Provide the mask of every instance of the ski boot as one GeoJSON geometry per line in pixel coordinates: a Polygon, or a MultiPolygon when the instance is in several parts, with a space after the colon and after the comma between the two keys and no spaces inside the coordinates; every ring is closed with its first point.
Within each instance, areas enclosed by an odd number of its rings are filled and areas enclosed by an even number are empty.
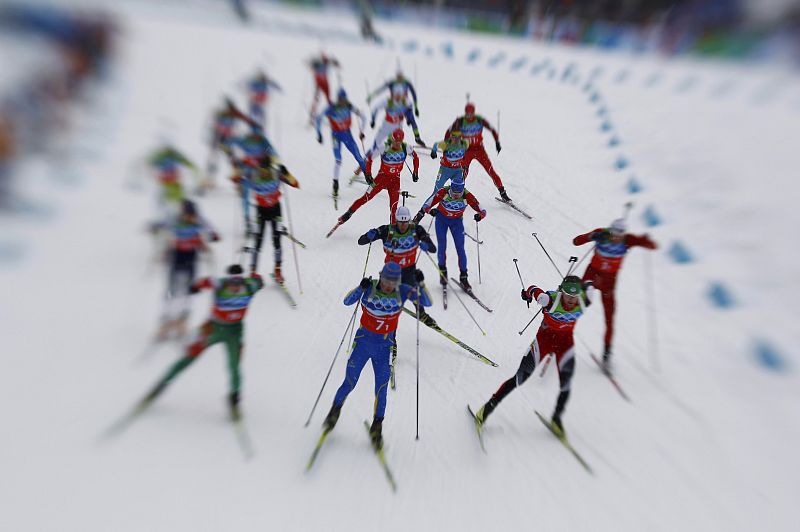
{"type": "Polygon", "coordinates": [[[332,430],[335,426],[338,420],[341,410],[342,406],[333,404],[323,423],[324,430],[328,432],[332,430]]]}
{"type": "Polygon", "coordinates": [[[140,408],[146,406],[152,402],[163,392],[167,385],[167,382],[161,381],[140,401],[139,406],[140,408]]]}
{"type": "Polygon", "coordinates": [[[472,290],[472,288],[468,280],[468,275],[467,271],[461,271],[460,274],[460,284],[463,289],[468,292],[472,290]]]}
{"type": "Polygon", "coordinates": [[[437,327],[438,325],[434,318],[433,318],[421,307],[419,311],[419,316],[420,322],[430,327],[437,327]]]}
{"type": "Polygon", "coordinates": [[[507,194],[505,189],[504,186],[500,186],[502,187],[498,187],[498,191],[502,200],[505,202],[510,202],[511,200],[507,194]]]}
{"type": "Polygon", "coordinates": [[[551,419],[551,425],[554,431],[560,438],[566,437],[564,427],[560,415],[554,415],[551,419]]]}
{"type": "Polygon", "coordinates": [[[340,224],[342,224],[349,220],[353,213],[349,208],[343,215],[339,217],[338,222],[340,224]]]}
{"type": "Polygon", "coordinates": [[[425,143],[418,134],[416,135],[415,136],[415,141],[417,144],[423,148],[427,148],[427,146],[425,143]]]}
{"type": "Polygon", "coordinates": [[[382,432],[382,426],[383,418],[375,417],[371,426],[369,432],[373,447],[377,450],[381,450],[383,445],[382,432]]]}
{"type": "Polygon", "coordinates": [[[279,284],[284,284],[285,280],[282,275],[281,266],[281,264],[276,264],[275,266],[274,273],[274,277],[275,281],[279,284]]]}
{"type": "Polygon", "coordinates": [[[610,346],[606,346],[602,358],[602,370],[605,374],[610,375],[611,373],[611,358],[612,352],[610,346]]]}
{"type": "Polygon", "coordinates": [[[234,421],[238,421],[241,417],[240,408],[239,410],[240,395],[238,391],[232,392],[228,395],[228,403],[230,411],[231,419],[234,421]]]}
{"type": "Polygon", "coordinates": [[[441,285],[446,286],[447,284],[448,277],[447,276],[447,268],[443,266],[439,268],[440,274],[439,281],[441,285]]]}
{"type": "Polygon", "coordinates": [[[333,198],[338,198],[339,184],[338,180],[334,179],[333,182],[333,186],[332,190],[333,190],[332,194],[333,198]]]}
{"type": "Polygon", "coordinates": [[[485,423],[488,416],[492,413],[495,408],[497,403],[495,401],[492,397],[488,402],[483,405],[475,414],[476,419],[481,426],[485,423]]]}

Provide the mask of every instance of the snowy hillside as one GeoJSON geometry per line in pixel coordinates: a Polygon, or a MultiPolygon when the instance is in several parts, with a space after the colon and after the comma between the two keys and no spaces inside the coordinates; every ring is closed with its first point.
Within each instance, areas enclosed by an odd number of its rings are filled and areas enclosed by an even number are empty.
{"type": "MultiPolygon", "coordinates": [[[[33,161],[24,189],[54,213],[46,220],[2,219],[5,241],[24,243],[25,253],[14,262],[0,264],[0,332],[5,341],[0,371],[0,414],[5,428],[0,449],[0,529],[86,531],[407,530],[793,531],[800,485],[800,367],[795,243],[800,92],[794,73],[736,66],[628,57],[384,24],[376,28],[391,39],[385,47],[360,44],[354,19],[261,6],[250,27],[242,27],[226,3],[122,2],[117,5],[126,38],[115,73],[75,128],[72,158],[56,163],[33,161]],[[467,184],[489,213],[480,226],[482,284],[478,284],[474,241],[467,242],[473,288],[495,310],[491,315],[464,299],[487,335],[483,336],[453,297],[444,312],[432,262],[419,258],[435,300],[431,314],[447,330],[500,364],[492,369],[425,327],[420,332],[420,439],[415,441],[415,322],[403,316],[398,333],[397,390],[390,392],[384,431],[386,453],[400,488],[392,494],[371,451],[361,420],[372,418],[373,372],[367,367],[310,474],[303,471],[347,362],[341,352],[310,428],[302,428],[351,314],[340,299],[360,281],[366,250],[355,242],[364,231],[386,222],[386,193],[381,193],[327,240],[324,235],[365,186],[344,186],[337,213],[329,196],[333,157],[327,132],[321,147],[306,124],[313,82],[304,61],[323,48],[342,62],[341,81],[356,104],[364,106],[366,91],[393,74],[399,61],[420,95],[420,130],[425,141],[439,140],[470,94],[480,114],[501,125],[502,153],[487,149],[511,196],[534,215],[530,222],[493,199],[497,189],[475,163],[467,184]],[[294,234],[309,247],[298,251],[302,296],[286,241],[284,275],[300,306],[291,310],[273,282],[255,297],[246,321],[242,409],[257,455],[245,462],[226,416],[227,378],[222,347],[213,347],[171,386],[147,414],[116,439],[102,440],[101,433],[140,398],[182,351],[176,342],[147,353],[160,311],[165,274],[153,264],[154,247],[145,229],[155,203],[140,161],[165,136],[205,166],[210,112],[227,92],[243,103],[241,82],[260,65],[286,89],[271,105],[270,137],[302,188],[288,192],[294,234]],[[597,354],[602,347],[603,321],[599,299],[577,326],[577,369],[564,421],[572,442],[596,471],[589,476],[537,420],[533,410],[551,413],[559,387],[555,368],[534,376],[501,404],[485,428],[487,454],[482,453],[464,405],[480,406],[516,370],[540,320],[521,336],[517,333],[534,314],[519,297],[520,287],[512,259],[517,258],[525,281],[554,288],[560,279],[530,233],[535,231],[563,271],[570,255],[584,255],[570,240],[621,215],[630,200],[632,233],[649,233],[662,247],[654,254],[635,248],[626,259],[617,288],[616,370],[631,403],[624,401],[591,361],[586,344],[597,354]],[[650,309],[655,309],[657,346],[653,345],[650,309]]],[[[240,255],[241,211],[234,191],[222,176],[215,191],[197,201],[222,237],[203,273],[219,274],[240,255]]],[[[432,188],[439,162],[422,153],[419,183],[402,176],[414,213],[432,188]]],[[[193,297],[192,327],[206,318],[208,293],[193,297]]],[[[380,248],[373,245],[367,274],[375,276],[384,260],[380,248]]],[[[355,164],[344,154],[344,183],[355,164]]],[[[271,268],[271,253],[264,252],[260,270],[271,268]]],[[[457,270],[451,242],[449,266],[457,270]]]]}

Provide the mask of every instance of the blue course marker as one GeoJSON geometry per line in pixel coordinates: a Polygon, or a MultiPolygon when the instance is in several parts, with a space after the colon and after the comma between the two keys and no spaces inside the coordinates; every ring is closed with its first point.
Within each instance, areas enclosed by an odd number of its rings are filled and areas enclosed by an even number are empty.
{"type": "Polygon", "coordinates": [[[618,146],[621,142],[619,138],[615,135],[610,138],[608,144],[609,147],[613,147],[618,146]]]}
{"type": "Polygon", "coordinates": [[[517,71],[527,64],[528,60],[528,58],[523,56],[517,59],[512,63],[510,67],[512,71],[517,71]]]}
{"type": "Polygon", "coordinates": [[[411,40],[404,43],[403,46],[404,51],[405,51],[409,53],[416,51],[419,45],[419,43],[415,40],[411,40]]]}
{"type": "Polygon", "coordinates": [[[494,68],[498,66],[506,57],[506,56],[505,52],[500,52],[488,60],[488,65],[490,68],[494,68]]]}
{"type": "Polygon", "coordinates": [[[481,53],[480,49],[475,48],[477,49],[473,49],[468,55],[467,58],[467,62],[472,63],[473,63],[480,57],[481,53]]]}
{"type": "Polygon", "coordinates": [[[627,184],[627,189],[629,193],[634,194],[642,191],[643,187],[634,175],[629,180],[627,184]]]}
{"type": "Polygon", "coordinates": [[[721,282],[715,281],[710,284],[707,294],[714,306],[722,309],[726,309],[734,307],[736,303],[732,294],[728,287],[721,282]]]}
{"type": "Polygon", "coordinates": [[[601,124],[601,131],[606,132],[607,132],[611,131],[612,127],[612,126],[610,122],[606,120],[601,124]]]}
{"type": "Polygon", "coordinates": [[[754,347],[754,354],[757,361],[760,365],[774,372],[782,373],[788,370],[789,364],[774,345],[764,339],[756,339],[754,347]]]}
{"type": "Polygon", "coordinates": [[[616,170],[620,171],[623,170],[629,166],[629,162],[628,159],[623,156],[619,156],[615,162],[614,166],[616,170]]]}
{"type": "Polygon", "coordinates": [[[451,42],[447,42],[442,44],[442,51],[445,56],[449,59],[452,59],[454,55],[454,50],[453,46],[451,42]]]}
{"type": "Polygon", "coordinates": [[[648,227],[653,227],[661,224],[663,219],[657,214],[653,205],[648,205],[644,211],[642,215],[643,220],[648,227]]]}
{"type": "Polygon", "coordinates": [[[673,261],[679,264],[684,264],[693,262],[694,258],[687,248],[683,243],[679,241],[675,241],[668,250],[669,255],[673,261]]]}

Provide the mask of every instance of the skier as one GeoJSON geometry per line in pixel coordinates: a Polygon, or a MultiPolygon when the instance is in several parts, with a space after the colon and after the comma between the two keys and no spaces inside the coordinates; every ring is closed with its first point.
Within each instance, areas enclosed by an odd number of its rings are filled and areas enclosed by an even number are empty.
{"type": "Polygon", "coordinates": [[[235,135],[235,129],[236,121],[239,120],[246,122],[252,127],[258,127],[258,124],[254,122],[246,115],[240,111],[230,99],[226,97],[222,108],[216,112],[214,116],[210,147],[210,152],[206,171],[207,179],[204,189],[212,186],[214,176],[217,170],[216,158],[218,151],[227,151],[231,149],[235,135]]]}
{"type": "MultiPolygon", "coordinates": [[[[389,195],[389,203],[391,223],[395,223],[395,212],[398,205],[400,186],[400,175],[408,155],[412,156],[413,164],[412,178],[414,182],[418,181],[419,158],[415,151],[403,142],[404,134],[402,130],[394,130],[379,151],[381,158],[381,167],[373,183],[369,187],[364,195],[356,200],[338,220],[338,226],[344,223],[351,217],[353,213],[370,200],[382,190],[386,189],[389,195]]],[[[368,172],[371,167],[371,155],[366,162],[368,172]]]]}
{"type": "Polygon", "coordinates": [[[340,68],[339,62],[334,58],[328,56],[324,53],[321,53],[320,56],[310,59],[310,65],[313,73],[315,85],[313,100],[310,112],[310,117],[312,121],[315,116],[320,93],[324,95],[328,104],[331,105],[330,91],[328,79],[328,70],[330,66],[340,68]]]}
{"type": "Polygon", "coordinates": [[[406,102],[405,97],[401,94],[394,94],[394,93],[371,109],[371,119],[370,126],[374,129],[377,114],[382,111],[385,111],[384,121],[379,128],[372,146],[369,152],[371,155],[378,147],[378,142],[380,142],[395,130],[403,128],[403,120],[405,119],[412,128],[416,144],[426,148],[426,145],[420,137],[419,130],[410,106],[406,102]]]}
{"type": "Polygon", "coordinates": [[[159,396],[174,378],[194,362],[205,349],[217,343],[226,343],[230,381],[230,392],[228,396],[228,402],[232,419],[236,420],[240,418],[239,406],[241,382],[240,365],[243,343],[243,320],[252,297],[263,287],[263,280],[254,272],[247,278],[243,277],[241,265],[235,264],[227,269],[228,276],[221,278],[204,278],[191,285],[190,292],[195,293],[203,289],[212,289],[214,293],[214,301],[212,315],[200,328],[196,339],[187,348],[184,356],[175,363],[144,399],[142,404],[146,405],[159,396]]]}
{"type": "Polygon", "coordinates": [[[557,291],[545,291],[535,285],[521,291],[521,298],[530,303],[535,299],[538,304],[542,306],[542,323],[528,351],[522,359],[516,374],[504,382],[488,401],[475,414],[477,422],[481,425],[485,423],[488,417],[505,397],[529,378],[542,360],[549,354],[554,356],[559,375],[560,391],[551,421],[554,431],[565,434],[561,417],[570,394],[570,387],[575,368],[573,328],[589,304],[593,290],[591,283],[582,283],[578,276],[568,275],[560,284],[557,291]]]}
{"type": "Polygon", "coordinates": [[[184,186],[181,181],[179,168],[182,166],[196,171],[194,163],[187,158],[170,144],[166,144],[152,153],[148,160],[149,165],[155,170],[157,179],[160,186],[160,192],[158,200],[158,205],[160,209],[160,223],[168,221],[180,212],[181,202],[185,196],[184,186]]]}
{"type": "Polygon", "coordinates": [[[382,425],[385,413],[387,397],[387,388],[390,377],[389,357],[402,307],[406,300],[418,301],[422,306],[431,306],[431,300],[424,286],[422,272],[417,273],[418,285],[415,287],[401,284],[401,268],[396,262],[386,262],[381,270],[379,280],[364,278],[357,287],[348,293],[344,300],[345,305],[352,305],[360,301],[362,309],[361,325],[356,332],[351,354],[348,360],[345,377],[335,396],[332,406],[323,423],[325,430],[329,431],[333,429],[339,417],[344,402],[357,383],[361,372],[367,361],[371,359],[375,378],[375,398],[374,417],[370,430],[370,434],[374,447],[378,449],[382,448],[382,425]]]}
{"type": "Polygon", "coordinates": [[[478,222],[487,216],[486,210],[482,209],[477,199],[466,189],[463,181],[454,181],[448,186],[444,186],[430,199],[426,201],[414,219],[414,223],[418,223],[423,218],[425,213],[431,214],[436,220],[435,225],[438,249],[438,267],[440,271],[440,284],[447,285],[446,251],[447,247],[447,230],[451,233],[458,256],[458,261],[460,273],[460,285],[466,291],[472,291],[468,278],[467,259],[464,244],[465,233],[463,221],[463,214],[468,204],[475,212],[474,219],[478,222]],[[433,207],[439,205],[438,210],[433,207]]]}
{"type": "Polygon", "coordinates": [[[505,202],[510,200],[500,178],[494,169],[483,145],[483,128],[488,129],[494,137],[496,150],[499,155],[501,148],[498,132],[481,116],[475,114],[475,104],[467,103],[465,107],[465,114],[455,119],[445,136],[453,129],[459,129],[469,146],[463,161],[464,178],[468,178],[469,166],[473,160],[477,159],[491,178],[501,197],[505,202]]]}
{"type": "Polygon", "coordinates": [[[464,172],[462,166],[464,162],[464,157],[469,145],[467,141],[463,139],[461,131],[457,129],[451,129],[448,134],[445,140],[434,143],[430,154],[432,159],[437,159],[438,148],[442,150],[442,157],[438,174],[430,199],[449,181],[464,181],[464,172]]]}
{"type": "Polygon", "coordinates": [[[259,161],[262,157],[267,156],[277,159],[278,155],[274,147],[266,137],[258,125],[251,128],[251,132],[245,135],[232,137],[224,149],[225,153],[242,163],[251,167],[256,167],[259,161]]]}
{"type": "Polygon", "coordinates": [[[279,92],[283,92],[280,86],[271,78],[266,75],[263,71],[260,71],[247,83],[249,99],[249,110],[250,118],[257,123],[264,129],[266,129],[267,118],[266,113],[266,107],[268,103],[271,88],[279,92]]]}
{"type": "Polygon", "coordinates": [[[365,122],[363,114],[349,102],[345,89],[339,88],[336,103],[328,106],[323,112],[316,116],[315,121],[317,140],[320,144],[323,142],[320,127],[323,118],[328,118],[331,129],[331,138],[335,160],[333,176],[333,194],[334,198],[338,197],[339,177],[342,162],[341,145],[344,144],[359,164],[360,169],[364,172],[366,177],[371,181],[371,176],[365,165],[364,159],[360,153],[350,130],[351,124],[351,115],[355,114],[359,119],[359,139],[363,141],[365,136],[363,132],[365,122]]]}
{"type": "MultiPolygon", "coordinates": [[[[277,163],[274,158],[269,155],[264,155],[258,160],[258,164],[235,176],[234,180],[242,186],[243,202],[244,208],[249,210],[249,196],[252,191],[256,206],[257,220],[255,227],[248,227],[249,233],[253,235],[255,240],[251,258],[250,270],[254,273],[257,269],[258,261],[264,237],[266,223],[270,222],[271,226],[274,254],[274,268],[273,275],[276,282],[280,284],[284,283],[281,267],[282,263],[282,255],[281,236],[287,233],[283,226],[280,200],[281,194],[281,182],[295,188],[299,188],[299,183],[284,165],[277,163]]],[[[245,221],[249,221],[249,214],[246,210],[245,221]]]]}
{"type": "Polygon", "coordinates": [[[603,367],[606,372],[610,372],[610,361],[612,353],[613,327],[615,304],[615,287],[618,273],[622,265],[622,261],[630,248],[635,247],[642,247],[652,250],[657,249],[657,244],[646,235],[635,235],[626,233],[627,225],[625,219],[615,219],[609,228],[598,228],[584,234],[576,236],[573,240],[573,244],[578,246],[591,242],[595,242],[595,249],[590,263],[583,276],[583,281],[592,281],[596,289],[601,292],[604,310],[606,330],[604,338],[603,367]]]}
{"type": "Polygon", "coordinates": [[[387,81],[368,95],[367,100],[368,103],[382,92],[388,90],[391,95],[399,95],[406,102],[410,91],[413,103],[413,111],[415,116],[419,117],[417,94],[413,84],[407,79],[403,75],[402,71],[398,70],[395,78],[387,81]]]}
{"type": "MultiPolygon", "coordinates": [[[[436,247],[425,229],[421,226],[411,222],[411,214],[407,207],[402,205],[397,208],[395,216],[397,223],[384,225],[371,229],[359,237],[358,245],[366,245],[377,240],[382,240],[385,254],[385,263],[396,262],[401,268],[401,283],[410,286],[416,286],[418,270],[416,266],[419,248],[425,252],[436,252],[436,247]]],[[[436,327],[436,321],[420,306],[418,310],[420,321],[429,326],[436,327]]],[[[397,344],[395,339],[392,346],[391,367],[392,376],[394,373],[395,362],[397,351],[397,344]]]]}
{"type": "Polygon", "coordinates": [[[200,215],[194,202],[190,200],[183,200],[181,214],[169,224],[167,228],[171,236],[165,256],[169,264],[168,280],[165,301],[166,308],[161,320],[162,324],[157,335],[157,341],[165,341],[173,330],[179,338],[184,336],[189,312],[188,297],[191,285],[194,284],[198,252],[210,251],[205,240],[216,242],[220,240],[219,236],[200,215]]]}

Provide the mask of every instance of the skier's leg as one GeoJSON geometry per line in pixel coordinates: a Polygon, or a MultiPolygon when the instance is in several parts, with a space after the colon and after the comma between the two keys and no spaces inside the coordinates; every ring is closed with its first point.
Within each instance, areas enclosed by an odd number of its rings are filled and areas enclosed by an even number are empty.
{"type": "Polygon", "coordinates": [[[389,196],[390,223],[394,224],[396,222],[395,215],[396,210],[399,204],[400,180],[399,176],[395,176],[391,181],[386,188],[389,196]]]}
{"type": "Polygon", "coordinates": [[[386,343],[373,346],[372,362],[375,382],[375,395],[374,418],[384,418],[386,408],[388,385],[391,373],[389,361],[391,343],[386,343]]]}
{"type": "Polygon", "coordinates": [[[429,197],[425,201],[426,203],[431,200],[436,193],[444,186],[449,178],[446,171],[444,166],[440,166],[434,186],[432,192],[429,197]]]}
{"type": "Polygon", "coordinates": [[[570,394],[571,388],[571,382],[575,369],[574,347],[570,346],[567,350],[557,357],[560,386],[560,391],[552,418],[552,422],[563,432],[563,425],[561,422],[561,417],[570,394]]]}
{"type": "Polygon", "coordinates": [[[340,170],[342,162],[341,149],[341,141],[336,135],[332,135],[331,138],[335,162],[334,167],[333,178],[334,182],[338,184],[340,170]]]}
{"type": "Polygon", "coordinates": [[[364,158],[363,158],[355,141],[351,134],[348,134],[343,140],[344,144],[356,160],[357,161],[362,172],[366,172],[366,167],[364,158]]]}
{"type": "Polygon", "coordinates": [[[275,265],[279,267],[282,262],[282,250],[281,237],[283,236],[282,217],[281,205],[278,202],[276,205],[267,209],[268,214],[267,218],[271,223],[271,227],[273,244],[275,265]]]}
{"type": "Polygon", "coordinates": [[[476,157],[479,162],[483,167],[492,180],[496,188],[500,189],[500,188],[504,186],[499,176],[494,169],[492,164],[486,152],[484,147],[481,145],[476,148],[476,157]]]}
{"type": "Polygon", "coordinates": [[[437,256],[439,269],[443,270],[446,266],[447,231],[448,225],[442,214],[435,217],[435,229],[437,241],[437,256]]]}
{"type": "Polygon", "coordinates": [[[363,337],[363,333],[356,335],[353,345],[353,349],[347,363],[345,378],[337,391],[333,402],[334,406],[340,408],[349,394],[355,387],[359,379],[360,374],[369,357],[369,351],[374,347],[363,337]]]}
{"type": "Polygon", "coordinates": [[[195,340],[187,347],[185,355],[173,364],[162,378],[148,395],[148,399],[152,400],[179,374],[195,361],[203,351],[212,345],[222,340],[214,329],[214,324],[209,320],[202,325],[195,340]]]}
{"type": "Polygon", "coordinates": [[[375,183],[367,189],[367,192],[355,201],[348,209],[352,214],[381,191],[385,187],[386,177],[380,174],[376,178],[375,183]]]}
{"type": "Polygon", "coordinates": [[[455,248],[457,249],[459,269],[462,274],[467,271],[467,258],[464,245],[465,241],[465,232],[464,228],[463,217],[450,220],[450,229],[454,242],[455,248]]]}
{"type": "Polygon", "coordinates": [[[468,176],[469,168],[471,163],[475,158],[476,153],[474,148],[471,147],[467,149],[462,162],[463,175],[463,179],[465,183],[468,176]]]}
{"type": "Polygon", "coordinates": [[[476,414],[480,421],[484,422],[502,400],[518,386],[527,380],[534,371],[541,359],[539,340],[538,336],[531,345],[528,351],[522,359],[518,369],[514,376],[503,382],[496,392],[492,396],[489,400],[476,414]]]}
{"type": "Polygon", "coordinates": [[[243,346],[242,340],[243,330],[242,322],[237,324],[225,325],[225,330],[223,331],[224,341],[227,351],[227,359],[230,383],[230,396],[231,405],[234,406],[238,403],[242,380],[240,370],[240,364],[243,346]]]}
{"type": "Polygon", "coordinates": [[[614,331],[615,296],[613,284],[611,287],[607,287],[601,292],[604,311],[606,330],[604,338],[605,353],[610,353],[611,349],[614,331]]]}

